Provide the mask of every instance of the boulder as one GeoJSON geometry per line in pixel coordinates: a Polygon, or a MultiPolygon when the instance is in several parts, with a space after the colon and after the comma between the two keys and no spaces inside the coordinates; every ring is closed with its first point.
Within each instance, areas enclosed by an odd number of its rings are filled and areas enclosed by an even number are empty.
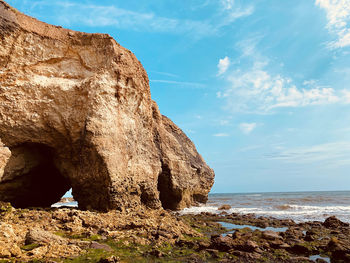
{"type": "Polygon", "coordinates": [[[217,235],[213,235],[212,237],[211,235],[211,248],[214,249],[221,251],[228,251],[233,248],[234,245],[233,242],[232,238],[228,236],[217,235]]]}
{"type": "Polygon", "coordinates": [[[297,244],[296,244],[287,249],[290,253],[301,255],[311,255],[313,252],[314,248],[307,244],[301,243],[297,244]]]}
{"type": "Polygon", "coordinates": [[[44,230],[37,228],[33,228],[28,231],[25,237],[25,244],[27,245],[32,244],[36,244],[45,245],[53,243],[61,245],[65,245],[69,242],[65,239],[61,237],[44,230]]]}
{"type": "Polygon", "coordinates": [[[350,262],[350,244],[346,242],[340,241],[336,238],[334,237],[333,236],[327,245],[325,249],[331,252],[331,255],[332,259],[337,260],[342,260],[345,262],[350,262]]]}
{"type": "Polygon", "coordinates": [[[157,104],[151,98],[148,76],[141,64],[131,52],[121,46],[108,34],[91,34],[73,31],[44,23],[20,13],[2,0],[0,0],[0,141],[0,200],[10,202],[16,207],[49,206],[58,201],[66,191],[72,188],[72,193],[80,208],[104,211],[115,209],[122,211],[143,206],[156,209],[161,208],[176,210],[192,205],[206,202],[210,190],[214,181],[214,172],[204,161],[189,138],[168,118],[160,114],[157,104]]]}
{"type": "Polygon", "coordinates": [[[343,222],[334,216],[330,216],[332,217],[329,217],[324,221],[323,226],[327,228],[331,228],[332,229],[340,227],[347,227],[350,225],[347,223],[343,222]]]}

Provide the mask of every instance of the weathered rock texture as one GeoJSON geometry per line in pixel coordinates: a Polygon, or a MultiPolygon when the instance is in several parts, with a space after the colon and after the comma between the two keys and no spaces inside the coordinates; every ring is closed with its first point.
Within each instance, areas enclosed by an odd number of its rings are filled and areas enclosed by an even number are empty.
{"type": "Polygon", "coordinates": [[[41,206],[48,206],[59,200],[68,189],[72,188],[74,197],[82,209],[96,209],[101,210],[134,208],[143,204],[152,208],[180,209],[198,202],[205,202],[209,191],[213,183],[214,173],[205,163],[193,144],[180,129],[167,118],[161,115],[156,104],[151,98],[148,77],[143,67],[132,53],[119,45],[116,41],[106,34],[90,34],[72,31],[44,23],[20,13],[0,0],[0,140],[0,200],[9,201],[16,207],[41,206]]]}
{"type": "MultiPolygon", "coordinates": [[[[92,211],[82,211],[74,208],[30,209],[15,209],[0,202],[0,262],[37,262],[35,259],[41,262],[53,262],[48,259],[61,259],[80,255],[85,253],[90,248],[109,250],[110,248],[105,244],[90,241],[103,242],[107,240],[117,247],[120,252],[121,241],[134,250],[134,244],[145,245],[151,248],[161,246],[164,242],[168,246],[175,243],[182,236],[198,238],[202,236],[173,214],[163,210],[149,209],[143,206],[126,212],[114,211],[103,213],[92,211]]],[[[87,262],[78,260],[74,262],[87,262]]],[[[135,262],[131,260],[122,262],[135,262]]]]}

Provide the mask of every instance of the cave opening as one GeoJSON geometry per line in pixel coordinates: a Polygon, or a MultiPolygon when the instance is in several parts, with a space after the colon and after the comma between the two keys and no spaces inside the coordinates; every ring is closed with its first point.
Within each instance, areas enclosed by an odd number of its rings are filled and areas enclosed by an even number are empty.
{"type": "Polygon", "coordinates": [[[60,199],[57,203],[52,204],[51,207],[78,207],[78,202],[74,200],[72,193],[72,188],[70,188],[60,199]]]}
{"type": "Polygon", "coordinates": [[[60,200],[61,198],[71,187],[69,180],[63,175],[57,166],[57,161],[55,158],[55,150],[47,145],[35,143],[25,143],[14,147],[10,147],[11,152],[11,156],[5,168],[4,174],[0,182],[0,200],[10,202],[15,208],[42,207],[49,207],[60,200]]]}
{"type": "Polygon", "coordinates": [[[176,190],[173,185],[171,173],[169,168],[167,164],[162,163],[162,170],[158,177],[158,183],[157,187],[159,192],[159,198],[164,209],[177,210],[179,204],[181,200],[181,194],[177,193],[176,190]]]}

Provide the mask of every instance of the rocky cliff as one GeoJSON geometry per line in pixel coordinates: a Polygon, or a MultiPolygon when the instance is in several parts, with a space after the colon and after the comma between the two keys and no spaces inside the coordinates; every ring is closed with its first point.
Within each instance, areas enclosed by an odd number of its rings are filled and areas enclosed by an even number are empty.
{"type": "Polygon", "coordinates": [[[214,172],[206,164],[186,135],[169,119],[161,115],[156,104],[151,98],[148,77],[142,65],[130,51],[122,47],[111,37],[105,34],[90,34],[72,31],[38,21],[19,12],[0,0],[0,200],[11,202],[16,207],[48,206],[59,200],[68,189],[72,188],[73,195],[82,209],[108,210],[113,209],[125,210],[143,205],[152,208],[180,209],[206,200],[214,179],[214,172]]]}

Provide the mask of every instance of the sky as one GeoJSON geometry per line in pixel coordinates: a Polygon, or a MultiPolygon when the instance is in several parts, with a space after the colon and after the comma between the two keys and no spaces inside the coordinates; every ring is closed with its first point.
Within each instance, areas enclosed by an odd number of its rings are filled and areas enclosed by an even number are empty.
{"type": "Polygon", "coordinates": [[[211,193],[248,192],[313,191],[324,190],[350,190],[350,0],[259,0],[246,1],[234,0],[102,0],[98,1],[86,0],[7,0],[14,8],[48,23],[58,25],[78,31],[108,33],[119,43],[133,52],[148,72],[152,97],[159,106],[161,113],[169,117],[192,139],[201,155],[214,170],[217,176],[211,193]]]}

